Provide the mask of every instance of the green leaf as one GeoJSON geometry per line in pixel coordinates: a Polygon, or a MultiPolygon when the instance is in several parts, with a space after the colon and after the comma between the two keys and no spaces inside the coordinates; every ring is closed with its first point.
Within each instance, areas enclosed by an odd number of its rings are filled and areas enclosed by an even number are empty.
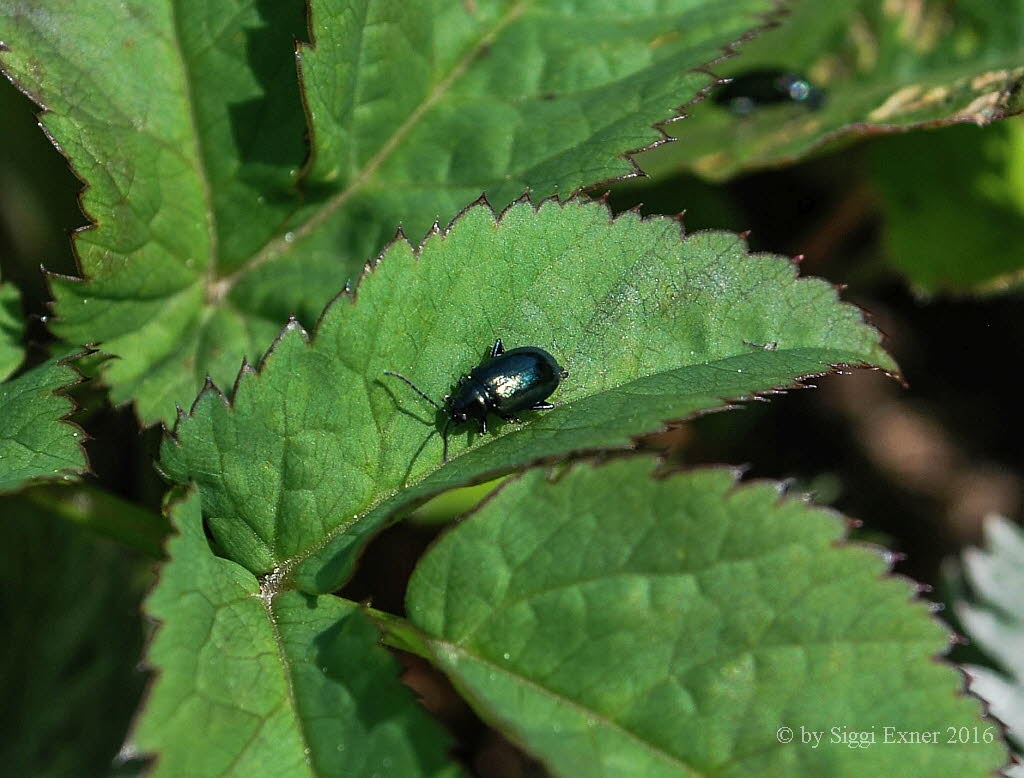
{"type": "Polygon", "coordinates": [[[301,36],[302,1],[99,0],[86,12],[68,0],[7,6],[0,14],[7,49],[1,62],[11,76],[49,110],[41,119],[87,183],[82,205],[97,227],[74,236],[86,283],[54,278],[57,335],[76,343],[102,343],[106,352],[119,356],[102,367],[114,403],[133,400],[144,423],[172,420],[176,403],[186,404],[208,375],[226,384],[244,356],[255,360],[290,314],[311,325],[325,304],[401,224],[417,239],[436,220],[446,222],[484,191],[501,207],[528,190],[542,198],[635,172],[627,152],[650,146],[664,137],[651,125],[669,120],[709,82],[699,67],[721,57],[726,46],[763,23],[775,0],[668,0],[653,10],[643,3],[561,6],[552,2],[477,0],[470,2],[315,0],[310,9],[316,48],[301,47],[300,62],[314,145],[299,197],[292,182],[303,158],[303,120],[294,68],[293,36],[301,36]]]}
{"type": "Polygon", "coordinates": [[[498,222],[486,204],[469,209],[447,233],[433,235],[417,251],[404,241],[395,242],[353,295],[341,295],[324,313],[311,344],[298,324],[288,325],[257,372],[248,367],[241,372],[230,403],[212,389],[203,392],[162,450],[163,466],[172,479],[197,483],[211,532],[225,554],[257,574],[281,567],[306,591],[333,591],[347,575],[364,542],[397,511],[449,488],[483,480],[538,460],[586,450],[629,447],[633,436],[662,428],[664,422],[727,406],[729,400],[792,385],[802,377],[830,371],[837,363],[895,368],[857,308],[839,303],[833,286],[816,279],[799,279],[786,258],[747,254],[742,239],[727,233],[698,233],[683,239],[678,223],[668,218],[641,219],[631,212],[613,221],[604,205],[574,201],[561,205],[550,201],[537,208],[525,203],[512,206],[498,222]],[[468,426],[451,431],[449,463],[442,468],[441,415],[384,370],[400,371],[438,401],[501,337],[507,347],[530,345],[546,348],[570,374],[553,396],[555,411],[523,414],[523,425],[493,423],[487,436],[468,426]]]}
{"type": "Polygon", "coordinates": [[[15,379],[0,384],[0,493],[15,490],[34,480],[67,480],[86,471],[88,466],[82,443],[84,435],[77,425],[64,420],[74,409],[73,401],[55,392],[79,381],[79,374],[61,360],[55,359],[29,370],[15,379]]]}
{"type": "Polygon", "coordinates": [[[53,278],[59,318],[51,327],[58,335],[76,343],[104,342],[106,351],[121,356],[104,367],[115,404],[137,399],[140,416],[149,423],[173,414],[174,402],[193,392],[208,372],[221,377],[236,369],[243,353],[258,353],[279,326],[279,315],[266,322],[256,310],[204,303],[210,284],[221,274],[234,270],[278,231],[296,207],[294,176],[304,157],[302,103],[294,75],[293,40],[303,32],[303,2],[296,0],[270,3],[242,0],[208,3],[197,0],[101,0],[84,12],[80,4],[63,0],[5,5],[0,15],[6,48],[2,61],[5,71],[47,109],[41,120],[86,183],[81,205],[96,227],[74,234],[75,247],[88,282],[53,278]]]}
{"type": "Polygon", "coordinates": [[[59,484],[33,489],[25,495],[34,505],[66,520],[80,525],[95,533],[109,538],[153,559],[162,559],[164,555],[163,545],[170,527],[165,518],[113,494],[99,489],[88,483],[80,483],[72,485],[59,484]]]}
{"type": "Polygon", "coordinates": [[[1001,671],[979,666],[966,667],[971,679],[971,690],[987,701],[991,712],[1005,724],[1019,751],[1024,755],[1024,532],[1004,518],[992,517],[984,524],[987,550],[970,549],[963,554],[963,573],[973,596],[961,598],[955,605],[957,616],[970,639],[996,662],[1001,671]]]}
{"type": "Polygon", "coordinates": [[[727,470],[704,470],[652,480],[650,460],[634,458],[599,467],[576,467],[552,484],[543,471],[534,471],[502,488],[495,498],[439,541],[421,561],[410,583],[407,608],[411,621],[422,630],[437,662],[484,717],[545,761],[558,776],[706,776],[987,776],[1006,761],[1002,743],[946,745],[947,726],[983,726],[978,702],[957,695],[961,680],[954,668],[934,659],[948,647],[948,636],[903,580],[888,577],[885,558],[871,549],[843,544],[843,517],[781,496],[773,484],[739,486],[727,470]],[[884,744],[885,726],[906,732],[939,732],[939,744],[884,744]],[[875,731],[877,743],[855,749],[831,736],[875,731]],[[802,740],[809,731],[825,732],[817,746],[802,740]]]}
{"type": "Polygon", "coordinates": [[[4,649],[0,656],[0,697],[5,701],[0,712],[0,761],[5,775],[38,778],[104,778],[121,744],[142,691],[144,676],[138,668],[145,631],[138,608],[148,581],[147,566],[122,548],[64,520],[30,501],[31,494],[0,497],[0,621],[3,625],[4,649]]]}
{"type": "Polygon", "coordinates": [[[22,341],[24,330],[24,317],[21,310],[20,301],[20,295],[17,288],[10,284],[0,283],[0,382],[13,374],[23,360],[25,353],[22,341]]]}
{"type": "Polygon", "coordinates": [[[377,251],[399,222],[414,239],[424,234],[435,220],[445,223],[482,193],[500,210],[527,191],[540,199],[636,173],[626,152],[650,147],[665,136],[652,126],[678,116],[680,106],[709,84],[706,75],[693,69],[722,56],[724,45],[765,24],[763,16],[777,6],[764,0],[740,0],[726,4],[691,0],[672,0],[653,7],[640,2],[563,4],[526,0],[436,3],[399,1],[321,0],[312,4],[312,29],[316,47],[300,52],[315,144],[309,181],[336,191],[295,234],[297,251],[335,250],[343,244],[359,261],[377,251]]]}
{"type": "Polygon", "coordinates": [[[170,559],[146,605],[150,614],[161,622],[147,656],[158,672],[135,736],[139,746],[157,757],[152,777],[257,776],[280,778],[387,775],[404,776],[459,776],[460,768],[444,759],[447,737],[398,682],[399,665],[377,642],[377,632],[356,604],[334,597],[275,591],[275,579],[259,580],[233,562],[214,556],[205,538],[198,497],[193,494],[176,506],[171,519],[179,533],[168,542],[170,559]]]}
{"type": "Polygon", "coordinates": [[[872,176],[883,198],[886,248],[890,260],[918,290],[926,292],[996,292],[1021,284],[1024,267],[1024,119],[1016,118],[985,128],[965,126],[889,138],[872,145],[869,156],[872,176]],[[956,192],[954,208],[950,208],[949,192],[956,192]]]}
{"type": "Polygon", "coordinates": [[[637,158],[644,170],[656,175],[685,166],[711,179],[722,179],[750,169],[794,161],[827,143],[880,132],[957,123],[983,124],[1024,110],[1021,87],[1024,78],[1024,27],[1016,23],[1024,12],[1023,0],[959,0],[955,2],[883,2],[879,0],[840,0],[823,4],[814,0],[795,0],[791,17],[743,50],[743,57],[713,69],[725,78],[767,68],[779,68],[804,75],[827,93],[824,105],[816,111],[800,105],[765,106],[743,117],[708,101],[694,108],[681,142],[662,147],[637,158]]]}

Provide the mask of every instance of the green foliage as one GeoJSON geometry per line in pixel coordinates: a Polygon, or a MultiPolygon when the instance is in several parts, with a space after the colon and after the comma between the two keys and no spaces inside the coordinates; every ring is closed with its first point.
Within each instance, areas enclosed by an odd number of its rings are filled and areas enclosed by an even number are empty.
{"type": "MultiPolygon", "coordinates": [[[[79,175],[88,227],[72,238],[83,278],[52,276],[51,354],[66,355],[84,343],[104,350],[78,364],[110,389],[86,387],[81,421],[99,440],[95,483],[44,486],[0,498],[5,573],[17,573],[3,604],[14,644],[2,667],[8,733],[28,729],[0,754],[0,764],[22,775],[139,775],[150,757],[154,776],[462,776],[447,734],[399,681],[400,666],[378,640],[433,661],[489,722],[561,775],[990,776],[1006,756],[1000,740],[852,748],[832,735],[890,727],[907,732],[987,731],[977,703],[958,694],[956,672],[936,658],[949,639],[878,553],[846,544],[840,516],[782,496],[776,484],[738,485],[731,471],[703,469],[671,477],[634,455],[637,437],[849,367],[897,368],[860,311],[782,256],[750,253],[744,237],[718,231],[684,235],[675,218],[644,218],[570,195],[637,172],[631,155],[657,144],[664,124],[707,91],[708,67],[781,14],[778,1],[361,0],[102,0],[17,0],[0,8],[0,67],[44,109],[40,121],[79,175]],[[544,412],[448,428],[444,413],[384,371],[400,371],[438,403],[499,339],[548,349],[569,372],[544,412]],[[504,482],[422,558],[407,593],[408,617],[355,603],[362,579],[338,597],[371,537],[442,493],[442,519],[504,482]],[[116,765],[110,765],[138,692],[140,566],[113,553],[96,533],[166,561],[146,606],[157,625],[147,657],[155,680],[116,765]],[[167,523],[152,515],[164,486],[147,488],[138,455],[157,451],[171,490],[167,523]],[[179,417],[171,435],[143,431],[137,444],[114,451],[138,425],[112,406],[132,404],[142,427],[179,417]],[[824,743],[784,742],[785,729],[826,734],[824,743]],[[593,455],[619,457],[608,463],[566,464],[593,455]]],[[[830,92],[821,111],[783,105],[740,119],[715,106],[698,107],[687,144],[668,162],[719,176],[797,156],[849,132],[990,119],[1019,110],[1021,26],[1007,23],[1022,1],[848,0],[825,7],[807,0],[732,73],[770,65],[803,69],[830,92]]],[[[70,480],[88,467],[63,389],[78,376],[59,356],[0,384],[0,491],[20,491],[33,480],[70,480]]],[[[975,273],[935,259],[915,276],[921,286],[1004,282],[1017,224],[1007,220],[975,273]]],[[[988,181],[989,148],[963,150],[960,184],[988,210],[1020,211],[1014,184],[988,181]]],[[[21,368],[26,350],[18,290],[0,285],[0,381],[21,368]]],[[[14,276],[30,312],[46,303],[21,276],[52,255],[36,240],[14,276]]],[[[892,207],[892,235],[919,228],[911,211],[892,207]]],[[[998,149],[1000,170],[1020,171],[1013,145],[998,149]]],[[[975,630],[1007,641],[1015,638],[974,614],[975,630]]],[[[0,191],[0,253],[13,224],[0,191]]],[[[718,189],[718,214],[738,205],[718,189]]],[[[964,246],[940,231],[945,251],[964,246]]]]}
{"type": "Polygon", "coordinates": [[[870,147],[873,178],[883,198],[887,252],[890,260],[920,291],[932,292],[1000,291],[1019,285],[1024,264],[1024,119],[1017,118],[984,128],[965,126],[889,138],[870,147]]]}
{"type": "Polygon", "coordinates": [[[207,375],[227,383],[244,355],[255,361],[291,313],[310,327],[325,304],[401,224],[417,239],[436,219],[444,223],[484,191],[499,208],[527,191],[544,198],[634,172],[626,153],[649,146],[663,137],[652,125],[668,120],[709,81],[697,68],[721,56],[724,47],[763,22],[773,0],[740,0],[728,4],[688,0],[660,3],[657,12],[609,4],[562,8],[520,0],[435,3],[314,0],[310,8],[315,49],[300,48],[302,82],[311,125],[311,160],[302,173],[304,120],[294,69],[292,36],[302,37],[302,0],[202,3],[195,0],[103,0],[84,15],[76,2],[54,1],[0,10],[7,48],[1,63],[14,79],[48,109],[42,120],[87,183],[82,206],[97,226],[74,236],[86,282],[55,278],[56,334],[75,343],[99,343],[118,358],[102,366],[116,404],[132,400],[145,423],[172,420],[176,403],[186,405],[207,375]]]}
{"type": "Polygon", "coordinates": [[[1024,535],[1019,528],[1005,519],[993,516],[985,524],[986,550],[970,549],[963,554],[963,573],[971,595],[962,597],[955,603],[957,616],[970,639],[997,663],[1001,671],[979,666],[968,666],[972,690],[988,702],[991,712],[1004,723],[1019,752],[1024,754],[1024,535]]]}
{"type": "Polygon", "coordinates": [[[647,776],[953,776],[990,774],[1006,760],[1001,743],[946,744],[947,727],[976,726],[980,705],[955,694],[962,680],[954,668],[932,660],[947,648],[948,636],[921,603],[907,604],[912,592],[905,581],[887,577],[884,557],[868,549],[844,545],[842,517],[781,496],[770,483],[739,487],[729,471],[705,470],[651,480],[649,462],[633,459],[597,467],[577,466],[550,484],[544,471],[534,471],[502,488],[479,512],[460,524],[427,553],[410,582],[407,609],[431,654],[480,712],[564,776],[642,775],[647,776]],[[904,731],[939,731],[942,744],[882,745],[882,724],[904,731]],[[874,748],[860,749],[830,739],[831,727],[880,735],[874,748]],[[801,729],[827,732],[817,748],[799,741],[801,729]],[[776,734],[782,726],[796,731],[796,741],[781,744],[776,734]]]}
{"type": "Polygon", "coordinates": [[[24,320],[21,312],[20,301],[20,296],[17,288],[9,284],[0,283],[0,382],[14,373],[24,358],[24,349],[22,345],[22,338],[24,327],[24,320]]]}
{"type": "Polygon", "coordinates": [[[664,422],[727,406],[733,400],[787,386],[839,364],[894,366],[856,308],[840,303],[832,286],[814,279],[796,279],[793,265],[783,257],[747,255],[743,241],[727,233],[699,233],[683,239],[677,222],[667,217],[642,221],[632,213],[611,221],[605,205],[577,202],[515,205],[497,221],[486,204],[469,209],[448,233],[431,236],[417,252],[406,242],[395,242],[354,294],[341,296],[324,313],[311,344],[298,324],[288,325],[257,372],[242,370],[229,404],[216,390],[205,391],[175,429],[176,440],[164,446],[161,465],[175,481],[197,483],[211,532],[225,555],[258,574],[282,567],[301,589],[332,592],[346,577],[364,542],[396,511],[437,492],[571,452],[629,446],[633,435],[660,429],[664,422]],[[441,419],[429,405],[383,371],[399,370],[438,400],[482,358],[497,336],[508,346],[537,345],[549,350],[571,374],[554,395],[555,411],[524,415],[525,424],[498,424],[486,436],[469,429],[451,433],[449,464],[442,466],[441,419]]]}
{"type": "Polygon", "coordinates": [[[53,359],[28,371],[16,378],[0,384],[0,493],[15,490],[35,479],[66,480],[87,470],[87,461],[81,445],[83,434],[77,426],[63,420],[73,409],[73,402],[56,391],[79,381],[79,375],[61,360],[53,359]]]}
{"type": "Polygon", "coordinates": [[[802,73],[828,94],[822,108],[813,110],[801,105],[768,106],[742,117],[708,102],[695,107],[685,126],[684,142],[670,144],[641,156],[637,162],[648,172],[659,173],[685,166],[709,178],[721,179],[749,169],[793,161],[828,143],[869,133],[966,122],[983,124],[1024,110],[1021,87],[1024,82],[1024,29],[1017,22],[1024,11],[1022,0],[920,0],[839,0],[825,4],[814,0],[795,0],[791,18],[744,49],[742,57],[715,67],[715,73],[727,78],[766,67],[802,73]]]}
{"type": "Polygon", "coordinates": [[[33,502],[28,495],[0,498],[0,611],[5,645],[0,660],[0,694],[5,702],[0,713],[0,764],[5,775],[38,778],[105,778],[140,696],[145,676],[138,669],[144,635],[139,606],[147,578],[138,560],[119,547],[69,523],[33,502]]]}
{"type": "Polygon", "coordinates": [[[117,541],[150,558],[160,559],[164,556],[163,545],[169,530],[168,522],[163,516],[151,512],[88,483],[81,483],[39,486],[28,495],[35,506],[67,521],[83,526],[92,532],[117,541]]]}
{"type": "Polygon", "coordinates": [[[377,644],[378,633],[355,604],[330,596],[314,597],[294,591],[274,595],[272,579],[261,582],[237,564],[214,556],[204,536],[198,498],[193,494],[174,508],[172,520],[180,534],[169,542],[169,561],[146,605],[150,614],[161,622],[148,655],[158,674],[135,737],[140,747],[159,755],[152,775],[191,778],[264,775],[278,778],[388,775],[454,777],[462,772],[444,756],[447,738],[398,682],[398,663],[377,644]],[[202,735],[201,747],[196,747],[196,733],[202,735]]]}

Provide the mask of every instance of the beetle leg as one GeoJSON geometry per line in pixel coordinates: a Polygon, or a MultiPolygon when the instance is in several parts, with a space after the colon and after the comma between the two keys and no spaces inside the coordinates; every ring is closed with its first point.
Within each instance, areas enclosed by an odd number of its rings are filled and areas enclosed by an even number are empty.
{"type": "Polygon", "coordinates": [[[530,407],[529,410],[550,410],[555,407],[553,404],[545,402],[539,402],[530,407]]]}
{"type": "Polygon", "coordinates": [[[487,434],[487,427],[486,418],[481,418],[480,423],[480,428],[481,434],[487,434]]]}
{"type": "Polygon", "coordinates": [[[492,348],[491,353],[492,358],[499,356],[504,352],[504,349],[501,338],[497,338],[492,348]]]}
{"type": "Polygon", "coordinates": [[[507,422],[518,424],[523,423],[522,420],[513,415],[499,414],[500,418],[507,422]]]}

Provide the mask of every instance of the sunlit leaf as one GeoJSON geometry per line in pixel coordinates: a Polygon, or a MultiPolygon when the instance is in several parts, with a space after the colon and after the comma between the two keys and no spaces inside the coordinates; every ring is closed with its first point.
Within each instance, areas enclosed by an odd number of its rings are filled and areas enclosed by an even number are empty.
{"type": "Polygon", "coordinates": [[[484,191],[501,207],[528,190],[538,197],[559,194],[634,172],[626,153],[652,145],[663,136],[651,125],[669,120],[710,81],[699,67],[722,56],[726,46],[763,25],[774,0],[670,0],[652,8],[643,2],[563,4],[514,0],[434,3],[427,0],[314,0],[309,7],[315,48],[301,47],[299,59],[311,127],[312,151],[303,176],[303,118],[292,39],[305,37],[302,1],[99,0],[87,8],[68,0],[20,1],[0,8],[4,69],[48,110],[41,119],[87,185],[81,202],[96,228],[75,235],[86,284],[56,277],[57,335],[76,343],[99,343],[116,357],[101,368],[115,402],[134,401],[144,422],[171,421],[177,402],[186,406],[207,375],[228,383],[244,355],[255,361],[290,314],[311,327],[326,302],[374,256],[401,223],[417,240],[437,218],[444,224],[484,191]]]}
{"type": "Polygon", "coordinates": [[[407,610],[438,663],[483,716],[564,776],[831,776],[897,775],[927,778],[992,775],[1007,759],[994,722],[982,721],[980,703],[957,694],[963,680],[953,667],[935,660],[948,646],[948,636],[904,581],[886,576],[885,557],[872,550],[843,544],[843,518],[795,499],[783,499],[771,483],[739,487],[728,470],[706,470],[651,479],[651,462],[634,458],[599,467],[576,467],[552,484],[541,470],[509,483],[477,513],[457,526],[428,552],[410,581],[407,610]],[[992,731],[990,742],[948,744],[950,726],[992,731]],[[937,733],[936,743],[885,742],[887,732],[937,733]],[[862,732],[877,737],[865,746],[849,746],[862,732]]]}
{"type": "Polygon", "coordinates": [[[858,309],[839,302],[834,288],[820,279],[797,279],[794,265],[782,257],[747,254],[744,241],[728,233],[699,233],[683,238],[678,223],[665,217],[642,221],[633,213],[612,220],[604,205],[574,201],[563,206],[550,201],[537,209],[526,203],[511,207],[498,222],[486,204],[469,209],[448,233],[432,235],[418,251],[405,242],[395,243],[352,296],[342,295],[325,311],[312,342],[296,323],[285,330],[258,371],[243,370],[229,403],[214,390],[204,391],[162,451],[163,467],[174,480],[196,482],[212,534],[228,556],[258,574],[282,567],[306,590],[332,592],[348,573],[363,543],[396,511],[453,486],[461,486],[543,459],[585,450],[628,447],[635,435],[660,429],[666,421],[728,406],[729,400],[792,385],[802,377],[830,371],[835,364],[894,366],[858,309]],[[492,422],[485,436],[470,424],[450,431],[450,461],[442,467],[441,414],[384,370],[400,371],[437,401],[488,352],[497,337],[508,347],[530,345],[547,349],[570,374],[553,396],[554,411],[523,413],[522,424],[492,422]]]}
{"type": "Polygon", "coordinates": [[[161,622],[147,657],[157,673],[134,741],[156,758],[153,778],[181,778],[273,776],[277,778],[326,778],[377,775],[455,777],[462,772],[444,756],[448,738],[398,682],[399,665],[377,642],[377,632],[355,604],[332,596],[315,597],[295,592],[275,592],[275,580],[260,580],[234,563],[214,556],[204,535],[198,500],[194,495],[176,507],[172,520],[180,534],[169,542],[170,562],[163,568],[159,584],[146,602],[149,613],[161,622]]]}

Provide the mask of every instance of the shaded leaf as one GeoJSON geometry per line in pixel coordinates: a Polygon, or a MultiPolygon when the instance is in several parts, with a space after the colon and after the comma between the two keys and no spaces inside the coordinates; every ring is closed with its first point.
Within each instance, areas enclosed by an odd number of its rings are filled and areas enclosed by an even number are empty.
{"type": "Polygon", "coordinates": [[[356,295],[341,295],[325,312],[311,344],[297,323],[285,329],[258,371],[242,370],[229,404],[215,390],[204,391],[162,450],[163,467],[174,480],[196,482],[211,531],[226,555],[258,574],[282,567],[305,590],[331,592],[345,579],[363,543],[396,511],[440,492],[544,459],[592,449],[628,447],[633,436],[661,428],[664,421],[728,406],[728,400],[791,385],[801,377],[830,371],[836,363],[894,366],[856,308],[839,303],[833,286],[816,279],[797,279],[794,266],[784,258],[749,254],[737,235],[708,232],[682,238],[678,222],[663,217],[642,221],[633,213],[612,220],[604,205],[575,201],[562,205],[549,201],[538,208],[517,203],[497,221],[486,204],[470,208],[448,233],[432,235],[418,251],[402,240],[392,245],[377,267],[363,278],[356,295]],[[570,374],[552,397],[556,410],[522,414],[523,425],[493,421],[487,436],[468,425],[451,431],[449,463],[442,467],[441,415],[384,370],[399,370],[438,401],[501,337],[507,347],[530,345],[547,349],[570,374]]]}
{"type": "Polygon", "coordinates": [[[926,292],[968,292],[997,291],[1020,284],[1024,268],[1024,119],[1016,118],[985,128],[965,126],[889,138],[870,147],[871,174],[883,198],[886,249],[890,260],[916,288],[926,292]]]}
{"type": "Polygon", "coordinates": [[[58,317],[53,330],[72,343],[103,343],[104,350],[119,357],[102,366],[115,403],[133,400],[144,423],[173,419],[175,403],[187,404],[208,374],[225,384],[244,355],[255,360],[290,314],[311,325],[325,304],[401,224],[418,238],[436,219],[445,222],[484,191],[501,206],[528,190],[539,196],[560,194],[634,171],[625,153],[651,145],[663,136],[651,125],[669,120],[709,82],[706,74],[693,70],[723,55],[726,46],[763,23],[775,0],[670,0],[652,10],[644,4],[579,4],[575,7],[518,0],[438,3],[317,0],[310,5],[316,48],[299,51],[314,146],[299,197],[292,184],[303,157],[301,114],[291,40],[301,33],[302,1],[236,0],[212,4],[189,0],[101,0],[84,13],[67,0],[15,4],[0,11],[7,51],[1,63],[15,80],[49,110],[42,120],[87,183],[82,206],[97,226],[75,236],[86,283],[54,278],[58,317]]]}
{"type": "Polygon", "coordinates": [[[138,668],[144,632],[138,608],[149,576],[140,559],[53,514],[32,501],[31,495],[0,497],[0,612],[5,644],[0,661],[0,694],[5,702],[0,713],[0,761],[5,775],[38,778],[104,778],[123,740],[145,680],[138,668]]]}
{"type": "Polygon", "coordinates": [[[551,484],[540,470],[512,482],[427,552],[410,581],[407,609],[438,663],[484,716],[564,776],[923,776],[988,776],[1007,760],[1002,743],[946,745],[947,726],[984,726],[978,703],[957,694],[962,679],[953,668],[934,659],[948,647],[948,636],[904,581],[886,576],[885,557],[868,549],[844,545],[842,517],[781,496],[772,484],[738,486],[730,472],[706,470],[652,480],[650,462],[636,457],[599,467],[576,467],[551,484]],[[885,725],[904,731],[941,733],[939,744],[883,744],[885,725]],[[856,749],[832,737],[833,726],[841,733],[877,732],[878,743],[856,749]],[[826,733],[816,748],[801,739],[808,730],[826,733]]]}
{"type": "Polygon", "coordinates": [[[146,605],[149,613],[161,622],[147,657],[158,673],[135,735],[139,747],[157,757],[152,776],[219,776],[329,777],[377,774],[403,776],[458,776],[461,771],[443,757],[447,738],[397,680],[399,665],[377,642],[377,632],[355,604],[332,596],[314,597],[295,592],[275,592],[273,580],[260,581],[235,563],[213,556],[204,534],[198,498],[193,494],[174,508],[172,521],[180,534],[169,540],[170,559],[146,605]]]}
{"type": "MultiPolygon", "coordinates": [[[[15,284],[21,292],[26,310],[41,311],[39,303],[49,298],[44,275],[40,271],[40,261],[44,258],[48,269],[73,274],[75,266],[69,234],[83,223],[76,196],[79,184],[69,169],[66,161],[40,129],[31,101],[0,73],[0,136],[4,139],[0,149],[0,219],[6,224],[0,246],[0,274],[9,283],[15,284]]],[[[3,49],[0,45],[0,72],[3,68],[3,49]]],[[[0,34],[0,40],[5,39],[5,29],[0,34]]]]}
{"type": "Polygon", "coordinates": [[[709,178],[722,179],[749,169],[795,161],[828,142],[879,132],[956,123],[986,123],[1024,110],[1024,29],[1016,22],[1024,11],[1022,0],[976,0],[905,2],[898,0],[842,0],[825,4],[809,0],[796,0],[791,17],[745,49],[741,58],[715,67],[715,73],[728,78],[767,68],[779,68],[806,76],[827,94],[823,106],[816,110],[793,104],[763,107],[744,117],[708,101],[694,108],[682,141],[650,152],[637,159],[643,169],[656,175],[685,166],[709,178]]]}
{"type": "Polygon", "coordinates": [[[54,359],[30,370],[16,378],[0,384],[0,492],[15,490],[33,480],[66,480],[85,471],[88,466],[82,445],[83,433],[75,424],[62,420],[73,411],[73,401],[55,392],[79,381],[79,375],[61,360],[54,359]]]}
{"type": "Polygon", "coordinates": [[[25,351],[22,342],[24,327],[24,318],[22,314],[18,289],[10,284],[0,283],[0,382],[10,376],[18,367],[24,358],[25,351]]]}
{"type": "Polygon", "coordinates": [[[1006,724],[1010,737],[1015,741],[1018,751],[1024,754],[1024,533],[1009,521],[994,516],[985,523],[986,549],[968,549],[963,556],[963,572],[972,596],[960,599],[955,605],[957,616],[970,639],[997,663],[1001,671],[979,666],[968,667],[972,690],[988,702],[991,712],[1006,724]]]}
{"type": "Polygon", "coordinates": [[[142,554],[154,559],[163,559],[163,546],[169,527],[166,519],[120,497],[98,488],[87,482],[72,485],[60,484],[35,488],[30,494],[33,504],[65,520],[78,524],[92,532],[114,540],[142,554]]]}

